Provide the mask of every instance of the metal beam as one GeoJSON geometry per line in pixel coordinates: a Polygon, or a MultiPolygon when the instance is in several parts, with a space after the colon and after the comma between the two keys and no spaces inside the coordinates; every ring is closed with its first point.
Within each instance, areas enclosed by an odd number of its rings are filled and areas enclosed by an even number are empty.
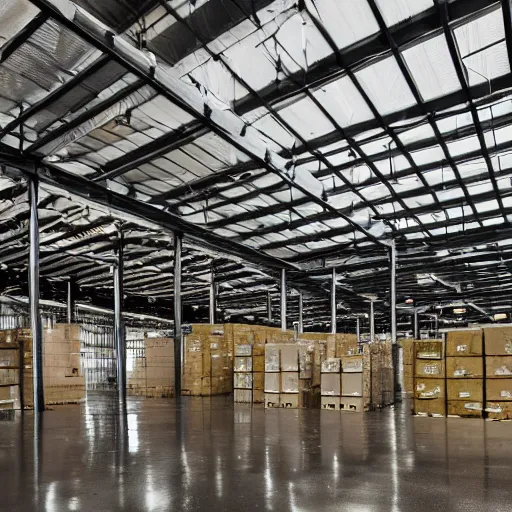
{"type": "Polygon", "coordinates": [[[74,321],[75,297],[75,284],[71,278],[67,282],[67,323],[71,325],[74,321]]]}
{"type": "Polygon", "coordinates": [[[216,319],[217,297],[216,289],[215,270],[212,263],[210,271],[210,279],[209,302],[209,323],[213,325],[216,323],[216,319]]]}
{"type": "Polygon", "coordinates": [[[298,308],[298,330],[299,334],[303,333],[304,326],[303,317],[303,294],[299,289],[298,308]]]}
{"type": "Polygon", "coordinates": [[[361,340],[360,339],[360,318],[358,315],[356,318],[356,331],[357,343],[359,344],[361,340]]]}
{"type": "Polygon", "coordinates": [[[188,144],[209,131],[201,123],[194,121],[179,129],[164,135],[153,141],[109,162],[103,166],[104,173],[94,178],[93,181],[102,181],[116,178],[137,167],[188,144]]]}
{"type": "Polygon", "coordinates": [[[396,343],[397,341],[396,309],[396,247],[394,241],[390,244],[390,308],[391,338],[392,343],[396,343]]]}
{"type": "Polygon", "coordinates": [[[182,234],[175,231],[173,240],[174,248],[174,283],[173,287],[174,299],[174,348],[175,370],[175,395],[178,400],[181,395],[183,370],[184,366],[184,339],[182,331],[182,305],[181,301],[182,275],[182,234]]]}
{"type": "Polygon", "coordinates": [[[120,402],[124,403],[126,399],[126,350],[124,324],[122,316],[123,300],[123,280],[124,262],[123,258],[124,254],[124,244],[122,228],[118,226],[118,246],[116,251],[117,261],[114,267],[114,320],[115,328],[114,332],[115,338],[116,357],[117,369],[117,388],[120,402]]]}
{"type": "Polygon", "coordinates": [[[281,298],[280,310],[281,318],[281,329],[284,333],[287,328],[287,317],[286,319],[287,311],[287,305],[286,282],[287,277],[285,269],[282,269],[281,272],[280,288],[281,298]]]}
{"type": "Polygon", "coordinates": [[[370,313],[369,317],[370,327],[370,340],[371,342],[375,341],[375,327],[374,306],[374,302],[372,299],[370,302],[370,313]]]}
{"type": "Polygon", "coordinates": [[[336,334],[337,323],[336,290],[336,269],[334,268],[332,269],[331,294],[330,299],[331,299],[330,303],[331,309],[331,334],[336,334]]]}
{"type": "Polygon", "coordinates": [[[34,412],[37,413],[44,411],[45,406],[44,397],[43,374],[43,353],[42,340],[43,336],[39,304],[39,237],[38,214],[38,180],[33,178],[28,181],[29,189],[30,213],[30,233],[29,270],[29,289],[30,313],[32,333],[33,371],[34,412]]]}
{"type": "Polygon", "coordinates": [[[419,330],[420,332],[419,325],[419,314],[417,309],[414,309],[413,318],[413,325],[414,335],[413,335],[415,340],[418,340],[420,335],[419,330]]]}
{"type": "Polygon", "coordinates": [[[271,293],[269,290],[267,293],[267,311],[268,323],[271,323],[272,321],[272,300],[271,293]]]}

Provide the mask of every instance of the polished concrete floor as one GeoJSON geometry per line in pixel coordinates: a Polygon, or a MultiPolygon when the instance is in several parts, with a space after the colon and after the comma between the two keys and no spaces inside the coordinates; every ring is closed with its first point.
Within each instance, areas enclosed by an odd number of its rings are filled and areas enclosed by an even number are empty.
{"type": "Polygon", "coordinates": [[[125,413],[120,412],[114,397],[106,395],[89,396],[88,405],[62,406],[43,413],[40,422],[30,413],[0,420],[0,510],[161,511],[342,511],[359,512],[512,511],[512,423],[492,423],[479,420],[412,418],[404,407],[365,414],[352,414],[313,410],[267,410],[232,404],[231,398],[217,397],[211,399],[187,398],[178,406],[171,400],[129,399],[125,413]]]}

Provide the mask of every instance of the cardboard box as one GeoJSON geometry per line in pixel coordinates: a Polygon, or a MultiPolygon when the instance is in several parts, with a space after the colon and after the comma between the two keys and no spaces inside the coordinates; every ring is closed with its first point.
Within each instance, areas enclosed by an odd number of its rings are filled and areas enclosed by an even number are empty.
{"type": "Polygon", "coordinates": [[[428,399],[414,399],[414,413],[418,415],[441,416],[445,416],[446,414],[445,402],[444,398],[428,399]]]}
{"type": "Polygon", "coordinates": [[[252,364],[253,362],[252,357],[237,357],[239,356],[235,357],[234,366],[234,371],[237,372],[252,372],[252,364]]]}
{"type": "Polygon", "coordinates": [[[252,356],[252,345],[248,344],[239,344],[241,345],[236,345],[235,350],[235,356],[246,356],[248,357],[252,356]]]}
{"type": "Polygon", "coordinates": [[[501,401],[491,402],[487,401],[485,410],[489,419],[498,420],[503,420],[512,419],[512,401],[508,402],[499,402],[501,401]]]}
{"type": "Polygon", "coordinates": [[[264,390],[265,377],[265,373],[261,372],[253,372],[252,377],[253,375],[253,390],[264,390]]]}
{"type": "Polygon", "coordinates": [[[507,378],[512,377],[512,356],[486,356],[486,379],[499,378],[507,378]]]}
{"type": "Polygon", "coordinates": [[[445,394],[445,379],[421,378],[417,378],[415,382],[415,398],[421,400],[432,400],[438,398],[444,398],[445,394]]]}
{"type": "Polygon", "coordinates": [[[298,344],[282,344],[281,347],[281,371],[290,372],[299,372],[299,363],[298,344]]]}
{"type": "Polygon", "coordinates": [[[265,408],[276,408],[280,407],[280,394],[278,393],[274,393],[268,394],[270,393],[265,393],[264,398],[265,408]]]}
{"type": "Polygon", "coordinates": [[[363,355],[345,356],[343,357],[341,363],[342,368],[342,372],[347,373],[359,373],[363,371],[363,355]]]}
{"type": "Polygon", "coordinates": [[[424,341],[414,341],[415,349],[416,359],[444,359],[444,353],[443,342],[438,340],[426,340],[424,341]]]}
{"type": "Polygon", "coordinates": [[[321,396],[340,396],[341,392],[341,384],[340,375],[336,373],[323,373],[321,376],[321,396]]]}
{"type": "Polygon", "coordinates": [[[281,389],[280,387],[281,385],[280,373],[270,373],[266,372],[265,375],[265,388],[264,386],[265,393],[280,393],[281,389]]]}
{"type": "Polygon", "coordinates": [[[253,403],[264,403],[265,394],[263,389],[259,390],[257,390],[253,389],[253,403]]]}
{"type": "Polygon", "coordinates": [[[251,390],[243,389],[234,389],[234,402],[237,403],[251,403],[252,401],[252,392],[251,390]]]}
{"type": "Polygon", "coordinates": [[[448,400],[447,405],[448,410],[447,413],[449,416],[472,417],[481,418],[483,413],[483,406],[482,402],[469,401],[459,400],[448,400]]]}
{"type": "Polygon", "coordinates": [[[512,401],[512,379],[487,379],[486,382],[486,397],[487,401],[496,402],[501,402],[512,401]]]}
{"type": "Polygon", "coordinates": [[[446,355],[451,357],[474,356],[482,356],[483,352],[483,331],[479,329],[477,330],[469,330],[451,331],[446,334],[446,355]]]}
{"type": "Polygon", "coordinates": [[[234,374],[234,389],[253,389],[253,377],[252,373],[243,373],[239,372],[234,374]]]}
{"type": "Polygon", "coordinates": [[[486,355],[512,355],[512,327],[491,327],[484,329],[485,349],[486,355]]]}
{"type": "Polygon", "coordinates": [[[362,397],[363,393],[363,373],[342,373],[341,376],[342,383],[341,386],[341,395],[347,397],[362,397]]]}
{"type": "Polygon", "coordinates": [[[264,372],[265,370],[265,360],[264,356],[253,356],[252,359],[252,370],[255,372],[264,372]]]}
{"type": "Polygon", "coordinates": [[[296,394],[289,393],[285,394],[281,394],[280,397],[280,406],[283,408],[293,408],[295,409],[299,407],[299,394],[296,394]]]}
{"type": "Polygon", "coordinates": [[[464,356],[460,357],[446,357],[446,377],[451,379],[454,378],[483,378],[483,357],[469,357],[464,356]]]}
{"type": "Polygon", "coordinates": [[[265,347],[265,372],[280,372],[280,355],[281,353],[279,345],[272,344],[267,344],[265,347]]]}
{"type": "Polygon", "coordinates": [[[321,372],[324,373],[340,373],[341,367],[341,359],[339,358],[328,358],[323,361],[321,365],[321,372]]]}
{"type": "Polygon", "coordinates": [[[363,399],[356,397],[340,397],[340,410],[343,412],[363,412],[363,399]]]}
{"type": "Polygon", "coordinates": [[[437,378],[435,379],[443,378],[445,375],[444,360],[432,359],[417,359],[415,367],[415,376],[425,378],[437,378]]]}
{"type": "Polygon", "coordinates": [[[281,393],[299,393],[299,372],[281,372],[281,393]]]}
{"type": "Polygon", "coordinates": [[[411,338],[401,339],[399,342],[402,348],[402,358],[404,366],[407,365],[413,365],[415,357],[414,356],[414,340],[411,338]]]}
{"type": "Polygon", "coordinates": [[[321,396],[321,408],[327,410],[332,410],[339,411],[340,405],[340,397],[338,396],[321,396]]]}
{"type": "Polygon", "coordinates": [[[456,400],[462,400],[468,402],[483,402],[483,379],[447,379],[447,396],[449,401],[456,400]]]}

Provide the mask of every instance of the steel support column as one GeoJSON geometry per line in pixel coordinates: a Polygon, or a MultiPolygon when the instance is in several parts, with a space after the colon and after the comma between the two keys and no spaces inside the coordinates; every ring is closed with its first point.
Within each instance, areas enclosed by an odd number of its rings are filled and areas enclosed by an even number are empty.
{"type": "Polygon", "coordinates": [[[390,315],[391,339],[392,343],[397,343],[397,334],[396,311],[396,247],[394,241],[393,241],[390,247],[390,280],[391,278],[390,287],[390,315]]]}
{"type": "Polygon", "coordinates": [[[216,305],[217,303],[215,274],[213,264],[210,270],[210,290],[209,295],[210,293],[209,300],[209,323],[213,325],[216,323],[216,305]]]}
{"type": "Polygon", "coordinates": [[[413,320],[414,334],[414,339],[419,339],[419,318],[418,311],[416,310],[414,310],[413,320]]]}
{"type": "Polygon", "coordinates": [[[336,334],[337,315],[336,300],[336,271],[334,267],[332,270],[331,293],[331,334],[336,334]]]}
{"type": "Polygon", "coordinates": [[[271,293],[269,290],[267,293],[267,309],[268,323],[270,324],[272,321],[272,300],[271,293]]]}
{"type": "Polygon", "coordinates": [[[122,228],[118,226],[118,245],[116,251],[117,260],[114,266],[114,312],[116,359],[117,369],[117,388],[119,396],[119,400],[124,403],[126,399],[126,354],[125,331],[122,317],[123,301],[124,250],[124,240],[122,228]]]}
{"type": "Polygon", "coordinates": [[[298,330],[299,334],[303,334],[303,296],[302,291],[299,291],[298,308],[298,312],[299,316],[298,321],[298,330]]]}
{"type": "Polygon", "coordinates": [[[71,325],[74,321],[75,297],[75,287],[74,282],[70,279],[67,283],[67,323],[71,325]]]}
{"type": "Polygon", "coordinates": [[[30,238],[29,261],[29,294],[31,325],[32,331],[33,371],[34,413],[44,412],[43,362],[42,333],[42,327],[39,306],[39,238],[38,215],[38,183],[37,179],[30,179],[28,183],[29,189],[30,213],[30,219],[29,234],[30,238]]]}
{"type": "Polygon", "coordinates": [[[357,342],[360,343],[360,316],[356,317],[356,332],[357,342]]]}
{"type": "Polygon", "coordinates": [[[280,285],[281,291],[281,329],[283,332],[286,331],[287,326],[286,317],[287,304],[286,285],[286,270],[282,268],[281,273],[281,287],[280,285]]]}
{"type": "Polygon", "coordinates": [[[369,317],[370,329],[370,340],[373,342],[375,339],[375,329],[374,308],[374,302],[372,299],[370,302],[370,313],[369,317]]]}
{"type": "Polygon", "coordinates": [[[182,331],[182,314],[181,291],[182,267],[182,234],[175,231],[174,236],[174,299],[174,345],[175,367],[175,394],[177,399],[181,396],[183,365],[184,343],[182,331]]]}

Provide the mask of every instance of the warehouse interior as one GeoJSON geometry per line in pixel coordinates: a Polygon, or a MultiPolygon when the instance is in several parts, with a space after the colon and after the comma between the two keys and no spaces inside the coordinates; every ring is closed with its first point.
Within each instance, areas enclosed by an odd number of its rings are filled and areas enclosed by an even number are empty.
{"type": "Polygon", "coordinates": [[[263,510],[432,511],[509,511],[512,402],[512,80],[512,7],[508,0],[3,0],[0,5],[0,469],[3,483],[0,510],[263,510]]]}

